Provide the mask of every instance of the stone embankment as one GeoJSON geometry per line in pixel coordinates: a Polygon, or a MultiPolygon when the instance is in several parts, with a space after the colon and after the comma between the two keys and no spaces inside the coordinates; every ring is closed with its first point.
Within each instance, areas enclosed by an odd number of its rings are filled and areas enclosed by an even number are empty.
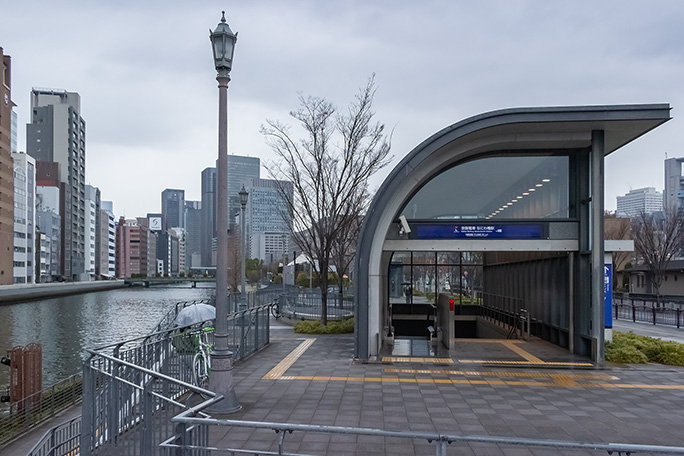
{"type": "Polygon", "coordinates": [[[68,295],[72,295],[121,288],[126,286],[123,280],[107,280],[103,281],[81,282],[45,283],[40,284],[14,285],[0,286],[0,305],[24,301],[50,298],[68,295]]]}

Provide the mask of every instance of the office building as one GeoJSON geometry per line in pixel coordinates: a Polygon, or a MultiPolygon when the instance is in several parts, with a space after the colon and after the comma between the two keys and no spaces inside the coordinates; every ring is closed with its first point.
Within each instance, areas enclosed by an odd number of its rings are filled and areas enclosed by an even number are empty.
{"type": "Polygon", "coordinates": [[[181,275],[186,275],[186,257],[185,234],[185,229],[174,227],[169,229],[167,238],[168,240],[168,256],[167,263],[169,266],[168,271],[168,275],[172,277],[177,277],[181,275]]]}
{"type": "Polygon", "coordinates": [[[121,217],[118,222],[116,228],[116,278],[142,277],[155,276],[157,264],[156,255],[156,234],[148,228],[148,219],[144,218],[131,219],[127,220],[121,217]]]}
{"type": "Polygon", "coordinates": [[[683,208],[682,200],[684,200],[684,178],[682,175],[682,163],[684,162],[684,158],[671,158],[664,161],[664,174],[665,184],[663,204],[666,209],[677,208],[683,208]]]}
{"type": "Polygon", "coordinates": [[[14,168],[11,154],[12,148],[12,110],[13,106],[11,88],[11,57],[4,54],[3,48],[0,46],[0,58],[2,66],[0,93],[0,286],[13,283],[13,264],[14,232],[14,168]]]}
{"type": "Polygon", "coordinates": [[[186,270],[190,270],[191,267],[202,267],[201,255],[202,239],[202,231],[201,227],[202,221],[201,201],[185,201],[185,205],[184,224],[185,228],[186,270]]]}
{"type": "Polygon", "coordinates": [[[617,210],[616,212],[618,217],[635,217],[642,213],[647,214],[663,210],[663,195],[653,187],[647,187],[645,188],[635,189],[622,196],[617,196],[617,210]]]}
{"type": "Polygon", "coordinates": [[[24,284],[30,284],[35,283],[35,221],[35,160],[31,157],[24,153],[11,153],[14,164],[14,228],[13,283],[24,284]]]}
{"type": "Polygon", "coordinates": [[[90,185],[86,185],[86,207],[85,230],[85,259],[86,273],[91,281],[99,278],[100,251],[98,247],[100,240],[100,190],[90,185]]]}
{"type": "Polygon", "coordinates": [[[31,93],[31,123],[27,125],[27,153],[36,159],[38,174],[37,179],[40,185],[51,185],[59,187],[62,200],[60,206],[62,242],[61,246],[62,274],[66,280],[89,280],[85,263],[86,239],[85,225],[86,213],[85,174],[85,122],[80,113],[80,97],[78,93],[55,89],[40,89],[34,88],[31,93]]]}
{"type": "Polygon", "coordinates": [[[228,155],[227,160],[227,170],[228,210],[229,224],[233,222],[240,212],[241,208],[239,197],[239,192],[244,184],[246,188],[253,179],[259,179],[260,175],[260,162],[259,158],[255,157],[232,155],[228,155]]]}
{"type": "Polygon", "coordinates": [[[167,227],[176,227],[185,228],[184,221],[184,209],[185,207],[184,190],[174,189],[165,189],[161,195],[161,213],[166,219],[167,227]]]}
{"type": "Polygon", "coordinates": [[[113,203],[110,201],[100,201],[100,220],[99,251],[99,269],[98,274],[105,278],[112,278],[116,277],[116,223],[113,211],[113,203]]]}
{"type": "Polygon", "coordinates": [[[37,281],[42,283],[62,280],[61,263],[61,218],[59,214],[60,194],[59,187],[49,186],[36,186],[36,226],[39,239],[40,248],[39,259],[35,259],[38,265],[37,281]]]}
{"type": "Polygon", "coordinates": [[[216,192],[217,188],[217,169],[214,167],[210,167],[203,170],[201,174],[201,208],[200,233],[201,245],[200,249],[201,257],[201,265],[206,267],[215,266],[212,253],[214,249],[216,236],[216,206],[217,196],[216,192]]]}
{"type": "Polygon", "coordinates": [[[248,257],[261,259],[268,263],[283,257],[287,247],[287,242],[283,243],[283,238],[289,237],[290,229],[292,223],[281,191],[287,192],[291,197],[293,190],[292,183],[265,179],[251,179],[246,187],[249,194],[246,218],[248,242],[248,257]]]}

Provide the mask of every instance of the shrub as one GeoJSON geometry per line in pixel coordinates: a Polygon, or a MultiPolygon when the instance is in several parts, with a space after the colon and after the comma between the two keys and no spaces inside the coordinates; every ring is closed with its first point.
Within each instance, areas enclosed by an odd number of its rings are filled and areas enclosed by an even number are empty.
{"type": "Polygon", "coordinates": [[[684,366],[684,345],[676,342],[663,340],[645,336],[638,335],[631,332],[625,333],[615,332],[613,336],[613,341],[606,344],[606,360],[612,362],[621,363],[638,364],[650,362],[669,365],[684,366]]]}
{"type": "Polygon", "coordinates": [[[295,333],[306,334],[346,334],[354,332],[354,318],[348,318],[338,321],[329,321],[327,325],[323,326],[320,320],[311,320],[301,321],[296,324],[294,328],[295,333]]]}

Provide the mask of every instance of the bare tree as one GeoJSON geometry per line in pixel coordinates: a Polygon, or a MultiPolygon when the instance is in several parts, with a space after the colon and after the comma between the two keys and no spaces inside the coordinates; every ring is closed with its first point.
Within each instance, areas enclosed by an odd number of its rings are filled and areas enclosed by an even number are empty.
{"type": "Polygon", "coordinates": [[[343,276],[349,272],[350,266],[355,256],[355,250],[363,219],[360,215],[356,217],[350,217],[347,221],[347,226],[342,229],[340,234],[333,246],[332,255],[338,277],[338,284],[339,302],[342,303],[344,286],[343,276]]]}
{"type": "Polygon", "coordinates": [[[327,307],[328,271],[334,245],[341,236],[351,217],[359,217],[368,205],[368,179],[389,162],[390,139],[385,135],[385,125],[373,122],[372,104],[375,92],[374,77],[370,77],[365,88],[361,89],[346,111],[340,112],[329,102],[322,98],[299,95],[300,109],[289,113],[304,130],[304,139],[295,139],[289,126],[278,121],[268,120],[261,130],[267,142],[279,159],[267,167],[271,177],[280,183],[279,188],[287,214],[292,219],[291,232],[292,238],[304,251],[319,274],[322,297],[321,324],[327,324],[327,307]],[[284,184],[290,181],[294,190],[289,195],[284,184]]]}
{"type": "Polygon", "coordinates": [[[660,303],[660,289],[666,268],[673,256],[680,252],[684,238],[684,213],[676,209],[667,209],[662,212],[662,216],[658,216],[659,213],[651,214],[643,213],[632,219],[632,231],[636,252],[643,260],[650,274],[656,297],[656,302],[660,303]]]}

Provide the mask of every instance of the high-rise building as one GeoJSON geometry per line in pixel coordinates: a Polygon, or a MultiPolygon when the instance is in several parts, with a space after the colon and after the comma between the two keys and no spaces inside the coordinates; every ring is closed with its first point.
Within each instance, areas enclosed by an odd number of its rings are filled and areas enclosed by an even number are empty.
{"type": "Polygon", "coordinates": [[[135,275],[144,277],[153,276],[156,272],[156,235],[148,227],[148,219],[142,218],[127,220],[121,217],[116,228],[116,278],[129,278],[135,275]]]}
{"type": "Polygon", "coordinates": [[[663,195],[653,187],[647,187],[645,188],[635,189],[622,196],[617,196],[617,210],[616,212],[618,216],[635,217],[642,213],[647,214],[663,210],[663,195]]]}
{"type": "Polygon", "coordinates": [[[13,106],[11,90],[11,57],[5,54],[0,46],[0,58],[2,66],[0,93],[0,286],[13,283],[14,217],[14,168],[11,154],[12,148],[12,110],[13,106]]]}
{"type": "Polygon", "coordinates": [[[40,89],[34,88],[31,93],[31,123],[27,125],[27,152],[36,159],[38,174],[37,179],[40,185],[52,185],[40,182],[49,180],[57,183],[62,200],[60,206],[62,242],[61,255],[63,276],[68,280],[88,280],[89,276],[86,272],[85,258],[86,242],[85,221],[86,215],[85,172],[85,122],[80,113],[80,97],[78,93],[55,89],[40,89]],[[50,170],[49,176],[41,172],[50,170]]]}
{"type": "Polygon", "coordinates": [[[684,207],[683,203],[684,201],[684,177],[682,174],[682,163],[684,162],[684,158],[671,158],[664,161],[664,174],[665,184],[663,204],[665,208],[672,208],[676,207],[680,208],[684,207]]]}
{"type": "Polygon", "coordinates": [[[168,272],[169,276],[176,277],[182,274],[184,275],[187,273],[185,259],[186,261],[185,233],[185,229],[174,227],[168,229],[168,259],[167,261],[169,265],[168,272]]]}
{"type": "Polygon", "coordinates": [[[112,278],[116,276],[116,223],[113,211],[113,203],[110,201],[100,201],[100,225],[99,248],[99,274],[108,278],[112,278]]]}
{"type": "Polygon", "coordinates": [[[184,221],[184,209],[185,207],[184,190],[174,189],[165,189],[161,195],[161,210],[162,214],[166,219],[167,226],[170,228],[175,227],[185,228],[184,221]]]}
{"type": "Polygon", "coordinates": [[[246,187],[249,195],[246,211],[248,257],[261,259],[268,263],[283,257],[285,253],[284,249],[283,236],[289,236],[290,228],[292,223],[280,188],[292,195],[293,190],[292,183],[265,179],[251,179],[246,187]]]}
{"type": "Polygon", "coordinates": [[[203,170],[201,174],[201,221],[200,232],[201,246],[200,250],[201,256],[201,266],[209,267],[216,265],[212,260],[212,245],[215,245],[216,233],[216,218],[217,184],[217,169],[214,167],[210,167],[203,170]]]}
{"type": "Polygon", "coordinates": [[[229,224],[233,222],[240,212],[241,208],[239,193],[243,185],[247,186],[251,180],[260,178],[260,161],[258,157],[253,157],[234,155],[227,155],[227,172],[228,210],[229,224]]]}
{"type": "Polygon", "coordinates": [[[98,247],[100,240],[100,190],[96,187],[90,185],[86,185],[86,206],[85,229],[85,260],[86,272],[91,280],[97,279],[100,273],[100,251],[98,247]]]}
{"type": "Polygon", "coordinates": [[[202,232],[201,228],[202,218],[201,201],[185,201],[185,208],[184,224],[185,228],[185,247],[186,255],[185,266],[188,271],[193,267],[198,267],[202,266],[201,255],[201,239],[202,232]]]}
{"type": "Polygon", "coordinates": [[[42,283],[55,281],[62,279],[61,264],[61,218],[59,214],[60,194],[59,187],[51,186],[36,186],[36,224],[37,232],[40,233],[40,259],[35,261],[39,264],[39,273],[37,273],[37,281],[42,283]]]}
{"type": "Polygon", "coordinates": [[[13,283],[30,284],[35,282],[35,228],[36,224],[35,213],[36,188],[35,181],[35,160],[31,157],[24,153],[12,153],[14,165],[14,254],[13,283]]]}

